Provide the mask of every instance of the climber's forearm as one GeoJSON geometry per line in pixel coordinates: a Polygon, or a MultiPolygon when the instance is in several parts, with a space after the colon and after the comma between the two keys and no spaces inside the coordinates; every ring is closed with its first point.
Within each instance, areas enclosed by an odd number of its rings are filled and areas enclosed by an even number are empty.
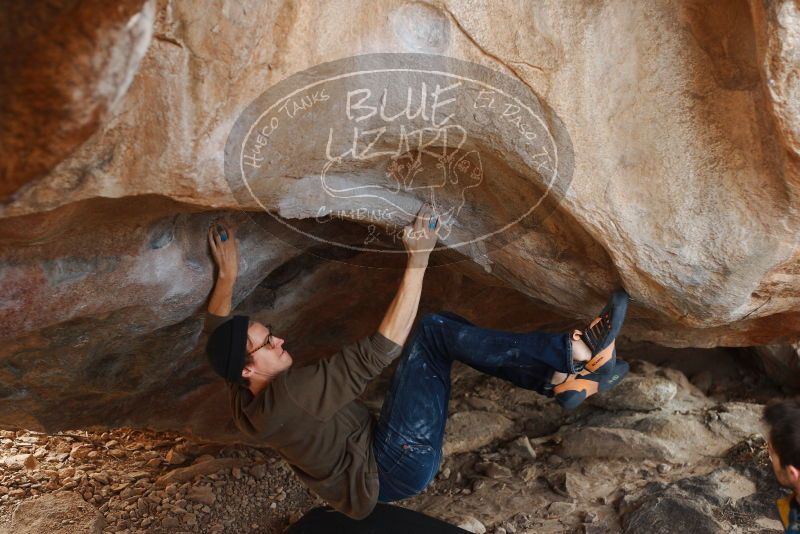
{"type": "Polygon", "coordinates": [[[378,331],[388,339],[402,346],[408,337],[418,310],[428,257],[424,254],[418,257],[411,257],[407,268],[401,281],[400,286],[383,319],[378,331]]]}
{"type": "Polygon", "coordinates": [[[230,314],[232,306],[232,299],[235,279],[218,276],[208,303],[208,312],[214,315],[223,316],[230,314]]]}

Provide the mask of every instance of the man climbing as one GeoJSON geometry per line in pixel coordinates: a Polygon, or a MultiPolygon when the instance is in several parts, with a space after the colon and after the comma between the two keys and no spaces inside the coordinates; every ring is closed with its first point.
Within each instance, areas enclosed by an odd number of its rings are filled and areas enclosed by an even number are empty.
{"type": "Polygon", "coordinates": [[[369,515],[377,501],[392,502],[417,494],[425,488],[439,470],[450,389],[450,368],[458,360],[480,371],[555,398],[564,407],[571,410],[594,393],[612,388],[628,370],[627,363],[616,359],[615,340],[624,319],[628,298],[624,291],[615,291],[606,307],[583,331],[561,334],[537,332],[517,333],[479,328],[456,314],[445,312],[425,315],[412,331],[422,289],[423,278],[440,224],[430,205],[423,204],[413,223],[404,228],[403,242],[407,252],[407,265],[397,292],[375,333],[349,344],[330,357],[300,368],[292,367],[292,357],[273,328],[239,315],[231,317],[231,296],[238,269],[238,249],[231,227],[211,225],[208,240],[219,271],[208,309],[206,331],[210,333],[206,350],[212,367],[228,382],[234,422],[243,433],[275,449],[291,466],[301,480],[337,510],[357,520],[369,515]],[[377,423],[357,400],[367,384],[397,357],[401,356],[377,423]]]}
{"type": "Polygon", "coordinates": [[[786,534],[800,534],[800,428],[798,424],[800,420],[800,399],[796,398],[771,404],[764,409],[764,419],[769,428],[767,446],[773,469],[779,484],[792,490],[792,494],[783,497],[777,501],[779,517],[784,526],[786,534]]]}

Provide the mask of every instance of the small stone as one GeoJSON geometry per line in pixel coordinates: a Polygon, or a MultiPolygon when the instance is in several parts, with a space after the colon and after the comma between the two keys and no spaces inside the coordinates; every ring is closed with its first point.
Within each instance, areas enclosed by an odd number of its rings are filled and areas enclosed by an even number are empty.
{"type": "Polygon", "coordinates": [[[570,514],[574,511],[576,507],[575,503],[557,501],[550,503],[547,510],[549,515],[558,517],[562,517],[570,514]]]}
{"type": "Polygon", "coordinates": [[[183,454],[177,451],[173,448],[168,451],[165,457],[166,461],[171,465],[178,465],[186,462],[188,458],[183,454]]]}
{"type": "Polygon", "coordinates": [[[512,473],[510,469],[504,466],[502,466],[494,462],[477,463],[475,466],[476,471],[494,479],[503,479],[512,477],[512,473]]]}
{"type": "Polygon", "coordinates": [[[671,469],[670,465],[665,463],[662,463],[658,464],[657,469],[660,474],[664,474],[668,473],[671,469]]]}
{"type": "Polygon", "coordinates": [[[107,473],[100,471],[102,472],[92,473],[89,477],[89,478],[98,482],[102,484],[107,485],[109,484],[109,479],[107,473]]]}
{"type": "Polygon", "coordinates": [[[3,461],[8,469],[14,471],[25,469],[31,470],[36,468],[40,462],[31,454],[16,454],[4,458],[3,461]]]}
{"type": "Polygon", "coordinates": [[[79,444],[81,445],[76,445],[72,447],[69,457],[75,460],[81,460],[86,457],[91,450],[92,450],[90,446],[85,444],[79,444]]]}
{"type": "Polygon", "coordinates": [[[584,515],[583,522],[586,523],[594,523],[598,520],[598,516],[597,512],[593,511],[587,511],[584,515]]]}
{"type": "Polygon", "coordinates": [[[561,471],[553,473],[547,477],[547,481],[553,491],[565,497],[577,497],[577,493],[581,487],[586,484],[576,475],[568,471],[561,471]]]}
{"type": "Polygon", "coordinates": [[[266,475],[267,469],[267,465],[262,463],[263,464],[256,464],[250,468],[250,474],[257,480],[262,480],[266,475]]]}
{"type": "Polygon", "coordinates": [[[176,518],[171,516],[167,516],[162,520],[161,524],[163,528],[170,528],[174,529],[180,527],[180,521],[176,518]]]}
{"type": "Polygon", "coordinates": [[[39,464],[39,463],[35,456],[31,455],[27,455],[27,456],[24,461],[24,467],[27,469],[35,469],[39,464]]]}
{"type": "Polygon", "coordinates": [[[486,531],[486,527],[476,518],[472,516],[465,516],[457,525],[458,527],[463,529],[474,534],[484,534],[486,531]]]}
{"type": "Polygon", "coordinates": [[[537,465],[529,465],[524,468],[520,471],[519,475],[526,484],[538,477],[539,471],[537,465]]]}
{"type": "Polygon", "coordinates": [[[67,460],[69,456],[69,452],[61,452],[63,453],[50,454],[48,457],[48,461],[60,463],[62,463],[67,460]]]}
{"type": "Polygon", "coordinates": [[[213,488],[210,486],[198,486],[196,487],[192,487],[187,494],[188,499],[204,504],[211,505],[216,501],[216,497],[213,492],[213,488]]]}
{"type": "Polygon", "coordinates": [[[637,499],[633,494],[627,493],[618,501],[618,508],[621,513],[624,514],[631,510],[637,501],[637,499]]]}
{"type": "Polygon", "coordinates": [[[563,464],[564,462],[563,458],[555,454],[551,454],[548,458],[547,461],[548,465],[552,467],[557,467],[563,464]]]}
{"type": "Polygon", "coordinates": [[[441,472],[440,474],[440,478],[444,480],[448,479],[449,478],[451,473],[451,469],[449,467],[445,467],[441,472]]]}
{"type": "Polygon", "coordinates": [[[536,460],[536,453],[531,444],[527,436],[521,436],[509,444],[508,448],[510,454],[514,455],[526,460],[536,460]]]}
{"type": "Polygon", "coordinates": [[[122,483],[115,484],[110,486],[111,491],[112,491],[116,493],[120,492],[124,490],[130,486],[130,482],[120,482],[122,483]]]}
{"type": "Polygon", "coordinates": [[[232,475],[236,480],[241,479],[242,475],[242,473],[241,468],[237,467],[233,467],[231,471],[232,471],[232,475]]]}
{"type": "Polygon", "coordinates": [[[75,473],[75,468],[73,467],[67,467],[65,468],[59,469],[58,474],[59,478],[67,478],[73,476],[75,473]]]}

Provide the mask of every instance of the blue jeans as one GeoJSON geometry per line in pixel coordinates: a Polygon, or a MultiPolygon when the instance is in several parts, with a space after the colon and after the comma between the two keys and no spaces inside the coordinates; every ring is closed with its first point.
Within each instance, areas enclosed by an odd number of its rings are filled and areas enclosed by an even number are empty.
{"type": "Polygon", "coordinates": [[[415,327],[406,343],[390,387],[386,395],[373,437],[373,449],[378,467],[380,488],[378,501],[389,502],[410,497],[422,491],[438,473],[450,394],[450,371],[453,361],[459,361],[482,372],[508,381],[521,387],[552,396],[549,386],[554,372],[574,373],[570,334],[553,334],[540,332],[516,333],[480,328],[450,311],[425,315],[415,327]]]}

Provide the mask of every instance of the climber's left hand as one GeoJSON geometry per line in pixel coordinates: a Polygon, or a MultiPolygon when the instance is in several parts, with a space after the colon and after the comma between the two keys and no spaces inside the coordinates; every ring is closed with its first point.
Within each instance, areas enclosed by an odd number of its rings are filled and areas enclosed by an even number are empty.
{"type": "Polygon", "coordinates": [[[214,221],[209,229],[208,238],[213,257],[218,268],[218,273],[217,277],[219,281],[235,282],[238,272],[238,244],[236,240],[233,226],[224,222],[214,221]]]}

